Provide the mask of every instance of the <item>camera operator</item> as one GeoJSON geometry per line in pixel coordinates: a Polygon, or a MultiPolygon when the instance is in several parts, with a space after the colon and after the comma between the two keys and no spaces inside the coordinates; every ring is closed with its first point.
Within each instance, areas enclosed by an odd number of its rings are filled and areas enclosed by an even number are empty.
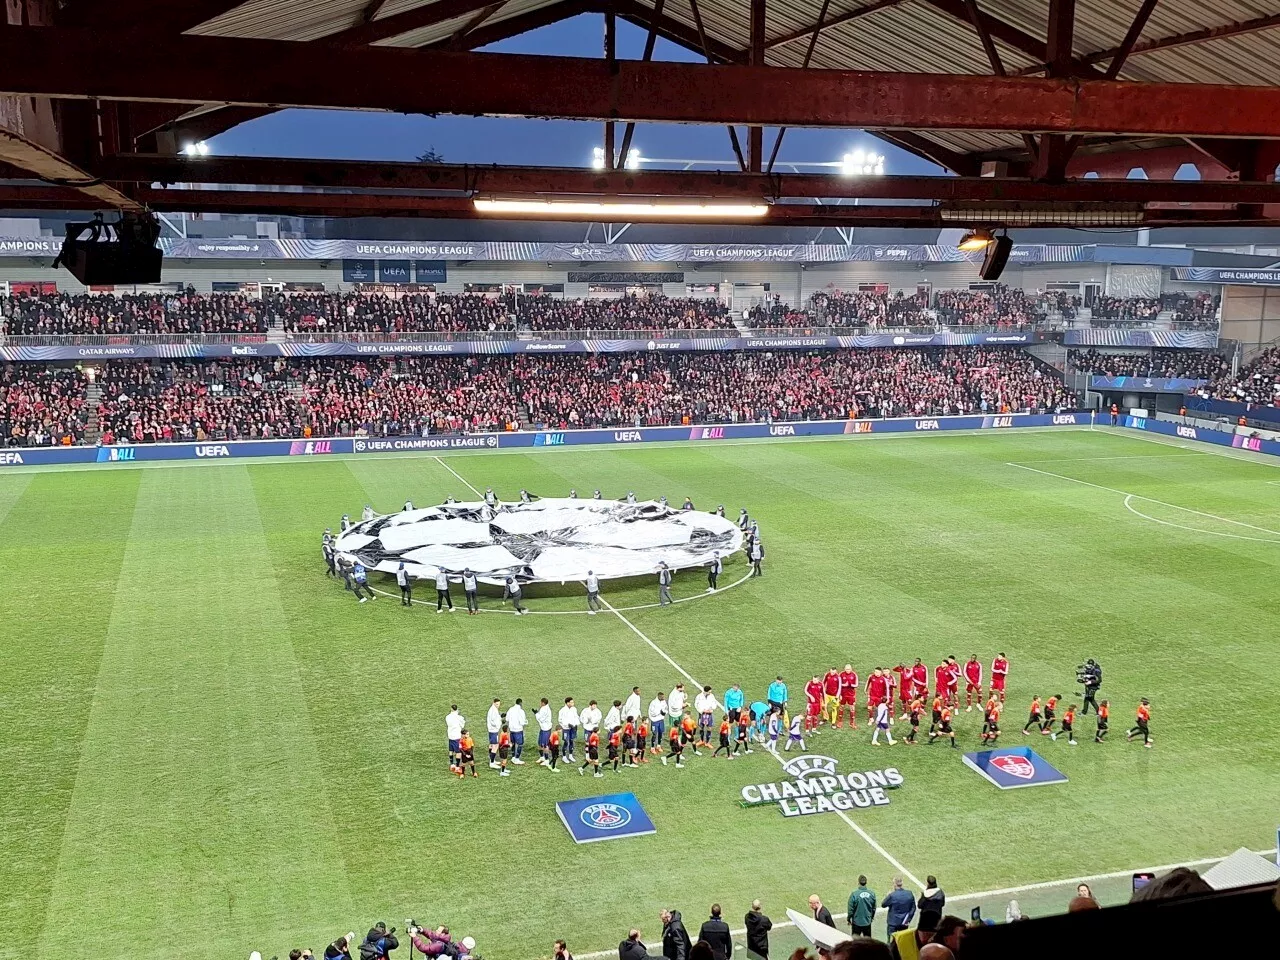
{"type": "Polygon", "coordinates": [[[327,946],[324,953],[324,960],[351,960],[350,947],[351,942],[355,940],[355,932],[351,932],[337,939],[327,946]]]}
{"type": "Polygon", "coordinates": [[[1085,663],[1077,667],[1077,682],[1084,686],[1084,694],[1081,714],[1087,714],[1089,705],[1093,705],[1095,712],[1098,712],[1098,703],[1096,699],[1096,695],[1102,683],[1102,668],[1093,658],[1089,658],[1085,663]]]}
{"type": "Polygon", "coordinates": [[[369,931],[359,949],[360,960],[387,960],[390,952],[399,946],[395,926],[388,931],[384,922],[378,922],[369,931]]]}

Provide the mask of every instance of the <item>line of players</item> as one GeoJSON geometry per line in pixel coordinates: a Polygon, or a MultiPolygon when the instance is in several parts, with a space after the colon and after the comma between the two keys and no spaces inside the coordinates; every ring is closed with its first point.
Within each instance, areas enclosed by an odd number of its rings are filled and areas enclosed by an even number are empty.
{"type": "MultiPolygon", "coordinates": [[[[558,774],[562,763],[577,764],[579,726],[586,755],[577,772],[583,776],[590,767],[595,777],[604,777],[604,769],[638,768],[657,756],[661,763],[683,769],[685,751],[701,757],[703,748],[731,760],[754,752],[752,744],[757,742],[776,754],[780,733],[787,725],[785,710],[776,710],[761,700],[746,705],[744,692],[735,684],[725,692],[723,705],[707,685],[690,702],[682,682],[668,696],[660,692],[644,708],[639,687],[634,687],[625,702],[615,699],[606,715],[594,699],[580,712],[570,696],[554,716],[548,699],[542,697],[531,721],[520,697],[504,713],[501,700],[495,698],[486,716],[490,768],[499,770],[499,776],[510,776],[510,766],[524,766],[525,730],[537,726],[538,764],[558,774]]],[[[445,720],[450,772],[458,776],[478,776],[475,763],[475,741],[455,703],[445,720]]],[[[784,750],[803,743],[802,718],[798,713],[790,722],[790,736],[784,750]]]]}
{"type": "MultiPolygon", "coordinates": [[[[890,746],[896,744],[891,731],[895,690],[902,711],[898,719],[910,722],[911,730],[904,742],[916,744],[928,694],[928,670],[918,657],[912,667],[901,663],[893,668],[875,667],[866,684],[868,722],[873,726],[872,745],[879,745],[882,734],[890,746]]],[[[928,743],[947,737],[952,747],[958,747],[952,722],[959,709],[959,686],[961,675],[965,681],[965,712],[972,711],[983,690],[983,666],[975,653],[961,666],[953,655],[934,667],[934,695],[929,707],[931,722],[928,731],[928,743]]],[[[806,708],[802,733],[816,733],[823,722],[838,730],[847,714],[851,729],[857,729],[856,703],[859,686],[857,673],[848,663],[842,672],[832,667],[822,678],[815,674],[804,689],[806,708]]],[[[1043,700],[1034,696],[1023,732],[1027,736],[1033,727],[1056,742],[1060,732],[1069,745],[1076,746],[1075,727],[1080,708],[1072,702],[1063,713],[1060,731],[1054,731],[1058,706],[1065,698],[1060,693],[1043,700]]],[[[983,713],[982,742],[992,746],[999,738],[1009,666],[1008,658],[1001,652],[993,659],[986,703],[977,704],[983,713]]],[[[1141,734],[1145,747],[1151,748],[1149,700],[1143,697],[1136,712],[1136,725],[1126,734],[1129,742],[1141,734]]],[[[1097,714],[1096,743],[1102,743],[1109,729],[1110,705],[1108,699],[1094,704],[1097,714]]],[[[1087,691],[1083,713],[1087,713],[1093,695],[1087,691]]]]}

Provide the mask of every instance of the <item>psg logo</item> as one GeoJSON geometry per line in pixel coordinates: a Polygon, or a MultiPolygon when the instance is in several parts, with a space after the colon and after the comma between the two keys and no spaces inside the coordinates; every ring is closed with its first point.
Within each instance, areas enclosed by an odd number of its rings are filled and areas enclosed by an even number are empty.
{"type": "Polygon", "coordinates": [[[632,818],[630,811],[623,807],[613,803],[595,803],[582,810],[580,818],[585,825],[601,830],[609,830],[618,829],[628,824],[632,818]]]}
{"type": "Polygon", "coordinates": [[[1015,755],[1002,755],[992,758],[991,765],[1004,773],[1017,778],[1030,780],[1035,776],[1035,766],[1029,759],[1015,755]]]}

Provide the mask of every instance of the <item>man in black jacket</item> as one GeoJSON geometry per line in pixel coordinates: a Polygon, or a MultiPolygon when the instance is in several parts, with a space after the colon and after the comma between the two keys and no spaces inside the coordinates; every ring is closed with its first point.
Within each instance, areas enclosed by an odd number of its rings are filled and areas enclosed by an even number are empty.
{"type": "Polygon", "coordinates": [[[719,904],[712,904],[710,919],[703,923],[700,929],[699,939],[706,942],[711,948],[714,960],[730,960],[733,953],[733,947],[729,925],[721,918],[721,908],[719,904]]]}
{"type": "Polygon", "coordinates": [[[749,957],[753,956],[764,960],[768,960],[769,954],[769,941],[768,934],[772,927],[771,919],[763,914],[760,900],[755,900],[745,918],[747,952],[749,957]]]}
{"type": "Polygon", "coordinates": [[[399,946],[394,927],[388,932],[385,923],[379,921],[368,933],[359,950],[361,960],[387,960],[389,953],[399,946]]]}
{"type": "Polygon", "coordinates": [[[646,946],[640,939],[640,930],[632,928],[629,933],[628,938],[619,944],[619,960],[649,960],[646,946]]]}
{"type": "Polygon", "coordinates": [[[663,909],[660,916],[663,923],[663,956],[668,960],[688,960],[688,956],[691,946],[690,938],[678,910],[663,909]]]}

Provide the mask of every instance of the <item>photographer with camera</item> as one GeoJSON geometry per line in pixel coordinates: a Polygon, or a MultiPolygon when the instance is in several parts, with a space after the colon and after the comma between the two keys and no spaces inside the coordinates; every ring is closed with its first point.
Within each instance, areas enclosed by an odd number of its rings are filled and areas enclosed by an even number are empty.
{"type": "Polygon", "coordinates": [[[350,932],[344,936],[337,939],[328,945],[324,952],[324,960],[351,960],[350,946],[356,936],[354,932],[350,932]]]}
{"type": "Polygon", "coordinates": [[[369,931],[359,948],[360,960],[388,960],[389,952],[400,946],[396,934],[395,926],[388,931],[384,922],[378,922],[369,931]]]}
{"type": "Polygon", "coordinates": [[[1096,714],[1099,708],[1096,696],[1102,682],[1102,668],[1094,658],[1090,658],[1076,668],[1077,682],[1085,687],[1081,714],[1087,714],[1089,706],[1092,702],[1096,714]]]}

